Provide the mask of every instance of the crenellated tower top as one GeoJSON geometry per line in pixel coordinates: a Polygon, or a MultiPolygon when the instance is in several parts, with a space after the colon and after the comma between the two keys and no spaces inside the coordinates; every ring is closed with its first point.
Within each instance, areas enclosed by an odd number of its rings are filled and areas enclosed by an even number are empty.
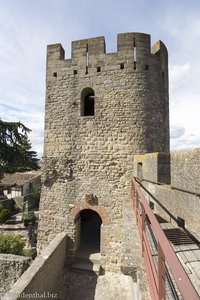
{"type": "Polygon", "coordinates": [[[106,53],[106,46],[105,39],[103,36],[74,41],[72,42],[71,55],[71,59],[65,59],[65,52],[61,44],[48,45],[47,50],[47,59],[48,63],[52,61],[60,60],[64,60],[68,67],[75,66],[79,68],[83,68],[87,67],[87,73],[89,73],[89,68],[98,66],[103,67],[108,64],[117,65],[121,64],[120,69],[124,63],[123,68],[128,68],[132,63],[134,66],[133,70],[139,70],[148,69],[153,64],[155,59],[157,60],[161,59],[161,64],[168,65],[168,57],[167,50],[164,44],[160,41],[156,42],[151,48],[151,38],[149,34],[132,32],[127,33],[122,33],[118,34],[117,39],[117,52],[110,53],[106,53]]]}

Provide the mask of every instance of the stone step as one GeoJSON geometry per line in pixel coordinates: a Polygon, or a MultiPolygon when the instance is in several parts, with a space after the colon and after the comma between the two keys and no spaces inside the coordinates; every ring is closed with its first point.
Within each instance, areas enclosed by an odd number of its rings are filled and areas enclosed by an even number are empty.
{"type": "Polygon", "coordinates": [[[88,261],[88,260],[95,264],[100,264],[100,261],[101,257],[100,253],[93,253],[89,255],[87,255],[80,253],[81,254],[77,254],[74,259],[74,260],[78,261],[82,260],[80,261],[88,261]]]}
{"type": "Polygon", "coordinates": [[[71,266],[73,269],[77,269],[82,270],[92,271],[97,275],[99,275],[100,271],[100,262],[101,256],[99,252],[89,254],[88,251],[79,251],[75,257],[74,256],[74,260],[71,266]]]}
{"type": "Polygon", "coordinates": [[[94,272],[98,277],[100,273],[100,264],[93,264],[91,261],[87,260],[89,261],[84,260],[86,261],[73,261],[75,262],[71,265],[71,269],[75,269],[82,270],[90,271],[94,272]]]}
{"type": "Polygon", "coordinates": [[[79,256],[75,256],[74,258],[74,262],[73,262],[71,267],[75,269],[83,270],[92,271],[96,274],[99,275],[100,267],[100,260],[101,256],[100,253],[95,253],[88,255],[90,256],[83,255],[82,256],[80,252],[79,256]]]}
{"type": "Polygon", "coordinates": [[[100,253],[93,253],[89,255],[90,254],[82,253],[81,252],[76,256],[74,258],[74,262],[73,262],[71,267],[75,269],[92,271],[96,274],[99,275],[100,269],[100,260],[101,256],[100,253]]]}

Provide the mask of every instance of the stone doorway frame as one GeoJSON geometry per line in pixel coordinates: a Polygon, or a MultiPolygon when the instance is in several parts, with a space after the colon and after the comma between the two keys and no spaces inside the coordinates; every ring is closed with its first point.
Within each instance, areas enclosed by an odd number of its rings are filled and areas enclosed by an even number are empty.
{"type": "MultiPolygon", "coordinates": [[[[100,217],[102,221],[101,228],[103,225],[108,225],[111,223],[108,215],[104,207],[99,205],[90,205],[90,204],[86,202],[82,202],[77,204],[76,204],[74,208],[71,211],[69,215],[75,226],[74,229],[74,255],[75,255],[80,245],[80,239],[81,227],[80,229],[81,223],[80,225],[81,220],[79,217],[81,211],[86,210],[91,210],[97,213],[100,217]]],[[[102,253],[103,243],[104,238],[103,236],[103,232],[102,228],[101,229],[100,238],[100,250],[102,253]]]]}

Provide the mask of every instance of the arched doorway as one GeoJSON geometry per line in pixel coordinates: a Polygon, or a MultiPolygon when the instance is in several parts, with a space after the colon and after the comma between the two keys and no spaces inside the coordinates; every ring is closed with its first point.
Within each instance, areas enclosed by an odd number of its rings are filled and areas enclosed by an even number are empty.
{"type": "Polygon", "coordinates": [[[79,220],[80,227],[79,238],[79,252],[84,252],[90,254],[100,252],[101,227],[102,221],[102,220],[98,213],[92,210],[88,209],[83,209],[85,210],[80,211],[79,220]]]}

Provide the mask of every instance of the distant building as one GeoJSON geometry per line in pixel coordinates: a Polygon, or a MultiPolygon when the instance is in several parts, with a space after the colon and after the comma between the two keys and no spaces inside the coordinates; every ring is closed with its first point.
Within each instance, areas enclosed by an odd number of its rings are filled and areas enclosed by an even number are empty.
{"type": "MultiPolygon", "coordinates": [[[[34,202],[31,200],[33,192],[36,189],[40,189],[41,183],[41,173],[36,172],[32,173],[23,173],[15,172],[17,173],[9,174],[4,174],[2,178],[0,180],[0,191],[1,189],[0,199],[13,199],[17,197],[21,197],[23,198],[23,202],[27,200],[30,202],[34,202]]],[[[37,206],[37,203],[33,203],[29,206],[37,206]]]]}

